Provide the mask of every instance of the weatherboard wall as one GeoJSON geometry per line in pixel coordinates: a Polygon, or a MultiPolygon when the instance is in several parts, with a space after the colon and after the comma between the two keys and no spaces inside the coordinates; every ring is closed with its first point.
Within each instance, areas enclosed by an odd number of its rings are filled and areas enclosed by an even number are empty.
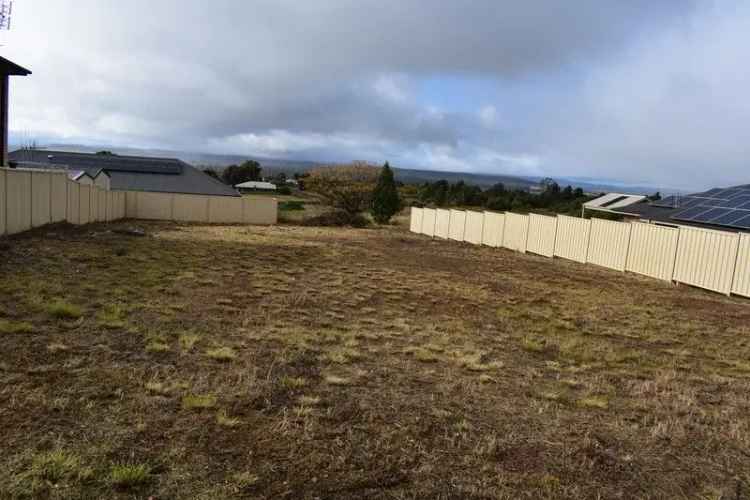
{"type": "Polygon", "coordinates": [[[556,232],[557,232],[557,218],[553,217],[536,214],[529,214],[529,221],[527,241],[527,251],[548,257],[553,257],[554,253],[556,232]]]}
{"type": "Polygon", "coordinates": [[[675,261],[680,229],[650,224],[635,222],[630,224],[631,228],[626,270],[635,273],[666,281],[671,281],[674,274],[675,261]]]}
{"type": "Polygon", "coordinates": [[[493,247],[498,247],[502,246],[505,215],[500,213],[486,211],[484,214],[484,218],[482,238],[482,244],[493,247]]]}

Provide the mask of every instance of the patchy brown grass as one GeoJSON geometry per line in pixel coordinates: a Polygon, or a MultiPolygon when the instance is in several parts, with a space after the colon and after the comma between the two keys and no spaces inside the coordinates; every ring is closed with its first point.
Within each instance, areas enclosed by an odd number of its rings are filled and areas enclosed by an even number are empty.
{"type": "Polygon", "coordinates": [[[0,498],[477,498],[737,498],[750,493],[750,302],[559,260],[427,239],[396,228],[365,230],[290,227],[206,227],[143,223],[150,237],[132,239],[101,226],[41,230],[9,239],[0,264],[0,498]]]}

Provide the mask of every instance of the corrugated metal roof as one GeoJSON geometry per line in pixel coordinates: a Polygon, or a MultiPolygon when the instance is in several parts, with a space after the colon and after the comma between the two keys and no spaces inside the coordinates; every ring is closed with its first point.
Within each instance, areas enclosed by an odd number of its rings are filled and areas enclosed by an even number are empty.
{"type": "Polygon", "coordinates": [[[235,188],[252,189],[256,189],[275,190],[277,189],[275,185],[269,182],[255,181],[249,181],[235,185],[235,188]]]}
{"type": "Polygon", "coordinates": [[[238,192],[230,186],[226,185],[179,159],[114,155],[102,155],[46,150],[18,150],[9,153],[9,160],[15,162],[21,167],[32,168],[79,170],[86,171],[93,179],[102,169],[111,177],[111,190],[121,190],[228,196],[240,196],[238,192]]]}

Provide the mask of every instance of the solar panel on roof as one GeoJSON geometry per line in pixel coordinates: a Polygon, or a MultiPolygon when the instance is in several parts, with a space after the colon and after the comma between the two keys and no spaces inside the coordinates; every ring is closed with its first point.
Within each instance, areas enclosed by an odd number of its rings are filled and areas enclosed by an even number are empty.
{"type": "Polygon", "coordinates": [[[733,223],[743,218],[747,215],[744,211],[733,210],[718,218],[713,221],[714,224],[721,225],[732,226],[733,223]]]}
{"type": "Polygon", "coordinates": [[[718,218],[726,215],[734,211],[733,209],[725,208],[712,208],[707,211],[700,214],[694,218],[694,220],[708,222],[718,218]]]}
{"type": "Polygon", "coordinates": [[[743,228],[750,228],[750,214],[732,223],[732,227],[743,228]]]}
{"type": "Polygon", "coordinates": [[[672,216],[672,218],[682,220],[693,220],[693,218],[706,211],[710,208],[702,206],[695,207],[689,208],[678,213],[672,216]]]}

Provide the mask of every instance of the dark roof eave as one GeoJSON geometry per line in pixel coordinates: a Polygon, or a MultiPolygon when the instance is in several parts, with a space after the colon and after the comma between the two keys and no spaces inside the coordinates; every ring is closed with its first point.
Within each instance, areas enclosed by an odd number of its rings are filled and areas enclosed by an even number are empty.
{"type": "Polygon", "coordinates": [[[26,76],[31,74],[33,72],[5,58],[0,57],[0,72],[7,75],[20,76],[26,76]]]}

